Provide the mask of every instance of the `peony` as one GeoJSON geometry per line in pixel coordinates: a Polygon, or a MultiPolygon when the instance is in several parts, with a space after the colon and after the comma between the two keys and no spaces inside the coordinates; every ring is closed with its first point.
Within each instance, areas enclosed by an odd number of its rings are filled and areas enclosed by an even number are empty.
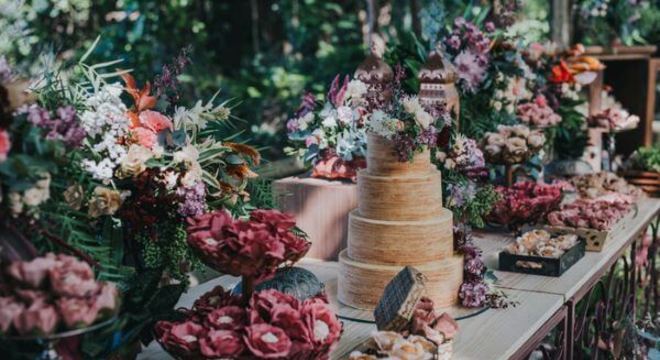
{"type": "Polygon", "coordinates": [[[57,313],[54,306],[41,302],[35,302],[27,309],[18,315],[14,320],[14,326],[20,335],[29,335],[33,334],[42,335],[48,335],[53,333],[59,321],[57,313]]]}
{"type": "Polygon", "coordinates": [[[150,130],[154,132],[154,133],[158,133],[164,130],[168,130],[173,131],[173,126],[172,121],[166,116],[156,111],[150,110],[146,110],[139,113],[139,121],[141,126],[150,130]]]}
{"type": "Polygon", "coordinates": [[[12,324],[19,315],[25,311],[25,307],[14,298],[10,297],[0,297],[0,333],[6,334],[9,330],[12,324]]]}
{"type": "Polygon", "coordinates": [[[115,190],[101,186],[97,186],[94,190],[93,195],[88,204],[88,213],[92,218],[97,218],[103,215],[113,215],[119,208],[121,206],[122,200],[120,193],[115,190]]]}
{"type": "Polygon", "coordinates": [[[527,142],[530,148],[534,150],[538,150],[538,149],[542,148],[545,142],[545,137],[542,132],[532,132],[527,139],[527,142]]]}
{"type": "Polygon", "coordinates": [[[98,309],[86,299],[80,298],[75,298],[62,298],[57,300],[56,304],[58,311],[67,327],[72,328],[86,327],[94,323],[98,315],[98,309]]]}
{"type": "Polygon", "coordinates": [[[11,143],[8,132],[4,129],[0,129],[0,162],[4,162],[7,158],[7,156],[11,148],[11,143]]]}
{"type": "Polygon", "coordinates": [[[245,350],[245,346],[239,333],[229,330],[211,330],[199,342],[200,351],[206,358],[238,358],[245,350]]]}
{"type": "Polygon", "coordinates": [[[48,275],[48,272],[56,263],[54,254],[49,254],[45,257],[39,257],[29,261],[16,261],[11,263],[7,268],[8,274],[16,280],[24,284],[34,288],[39,288],[48,275]]]}
{"type": "Polygon", "coordinates": [[[238,306],[228,306],[216,309],[207,314],[205,320],[205,324],[212,328],[223,330],[239,330],[245,327],[247,320],[247,315],[245,309],[238,306]]]}
{"type": "Polygon", "coordinates": [[[246,333],[244,339],[247,346],[254,355],[260,358],[267,359],[274,359],[288,356],[292,346],[292,342],[283,329],[267,324],[254,324],[245,329],[246,333]]]}
{"type": "Polygon", "coordinates": [[[65,255],[58,255],[58,260],[55,265],[49,272],[49,278],[52,289],[54,293],[61,296],[82,297],[86,297],[98,291],[99,285],[95,280],[93,271],[89,265],[85,262],[80,261],[73,257],[65,255]]]}

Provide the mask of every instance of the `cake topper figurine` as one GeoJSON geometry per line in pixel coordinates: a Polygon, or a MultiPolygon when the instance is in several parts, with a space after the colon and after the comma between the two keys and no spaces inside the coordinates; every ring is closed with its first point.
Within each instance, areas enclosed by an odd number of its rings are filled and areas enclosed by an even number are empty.
{"type": "Polygon", "coordinates": [[[443,54],[438,47],[430,53],[426,62],[420,70],[418,75],[420,82],[419,101],[424,104],[428,105],[432,105],[443,102],[452,115],[452,116],[457,125],[458,123],[460,108],[459,95],[455,84],[458,79],[458,76],[452,64],[443,54]]]}

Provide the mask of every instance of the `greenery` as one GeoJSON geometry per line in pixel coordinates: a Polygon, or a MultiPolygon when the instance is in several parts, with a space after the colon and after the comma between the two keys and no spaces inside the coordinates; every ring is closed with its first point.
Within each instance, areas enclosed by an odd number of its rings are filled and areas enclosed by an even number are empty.
{"type": "Polygon", "coordinates": [[[626,169],[641,171],[660,172],[660,146],[656,145],[650,147],[642,147],[635,151],[629,158],[625,166],[626,169]]]}

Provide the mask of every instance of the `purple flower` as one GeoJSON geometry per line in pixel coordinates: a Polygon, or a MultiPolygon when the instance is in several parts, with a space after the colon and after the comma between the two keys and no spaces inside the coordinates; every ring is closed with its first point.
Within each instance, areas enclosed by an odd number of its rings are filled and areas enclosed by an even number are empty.
{"type": "Polygon", "coordinates": [[[460,298],[463,306],[468,307],[478,307],[483,306],[486,300],[486,296],[488,289],[487,285],[483,282],[469,283],[471,282],[466,282],[461,285],[459,294],[459,298],[460,298]]]}
{"type": "Polygon", "coordinates": [[[494,23],[491,21],[489,21],[485,23],[485,28],[487,32],[494,32],[496,28],[494,23]]]}
{"type": "Polygon", "coordinates": [[[296,118],[292,118],[294,119],[289,119],[286,124],[287,131],[288,133],[292,133],[298,131],[299,129],[298,119],[296,118]]]}
{"type": "Polygon", "coordinates": [[[392,139],[394,144],[395,150],[398,156],[400,161],[404,162],[409,160],[413,153],[416,147],[415,141],[411,137],[404,133],[396,133],[392,139]]]}
{"type": "Polygon", "coordinates": [[[429,126],[420,133],[418,137],[418,142],[421,144],[426,145],[432,148],[433,148],[437,145],[438,139],[438,133],[437,129],[433,126],[429,126]]]}
{"type": "Polygon", "coordinates": [[[447,45],[453,49],[457,50],[459,49],[461,45],[461,41],[459,37],[456,35],[451,35],[447,41],[447,45]]]}
{"type": "Polygon", "coordinates": [[[177,189],[176,193],[181,199],[178,210],[179,214],[184,217],[193,217],[201,215],[204,213],[207,207],[206,200],[206,189],[205,185],[202,181],[198,181],[193,186],[187,187],[181,187],[177,189]]]}
{"type": "Polygon", "coordinates": [[[295,117],[299,118],[304,116],[315,109],[316,105],[316,99],[313,93],[309,92],[306,92],[301,99],[301,103],[295,114],[295,117]]]}
{"type": "Polygon", "coordinates": [[[484,79],[486,72],[487,59],[485,56],[481,56],[471,51],[462,51],[453,61],[459,76],[467,91],[474,92],[484,79]]]}
{"type": "Polygon", "coordinates": [[[483,262],[479,256],[478,257],[472,258],[466,261],[464,266],[464,270],[469,274],[475,276],[480,276],[483,272],[485,268],[485,266],[483,262]]]}
{"type": "Polygon", "coordinates": [[[43,129],[47,131],[46,138],[50,140],[61,140],[66,146],[74,148],[80,146],[87,134],[76,117],[76,110],[71,106],[65,106],[58,108],[55,112],[57,117],[52,117],[48,110],[37,105],[33,105],[27,111],[27,120],[35,126],[43,129]]]}

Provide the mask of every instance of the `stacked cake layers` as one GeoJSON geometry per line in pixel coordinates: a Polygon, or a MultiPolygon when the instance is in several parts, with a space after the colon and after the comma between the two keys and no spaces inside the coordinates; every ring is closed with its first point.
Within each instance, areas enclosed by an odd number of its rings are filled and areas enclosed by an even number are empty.
{"type": "Polygon", "coordinates": [[[430,161],[430,154],[426,152],[416,155],[412,162],[400,162],[394,153],[391,144],[381,137],[369,135],[368,141],[367,168],[358,174],[358,207],[349,214],[348,247],[339,254],[340,270],[338,297],[342,303],[361,309],[374,309],[387,283],[405,266],[412,266],[427,276],[427,295],[439,306],[450,306],[456,302],[463,275],[463,257],[453,253],[452,213],[442,207],[441,174],[430,161]]]}

